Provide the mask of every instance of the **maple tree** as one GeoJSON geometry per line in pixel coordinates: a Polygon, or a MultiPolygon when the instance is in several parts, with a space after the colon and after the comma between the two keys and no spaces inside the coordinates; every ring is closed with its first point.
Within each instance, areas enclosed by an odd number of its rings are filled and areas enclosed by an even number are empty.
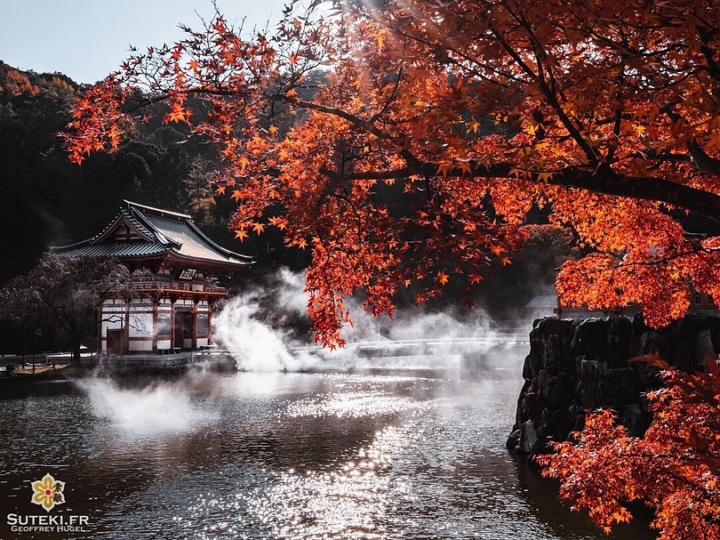
{"type": "Polygon", "coordinates": [[[659,540],[720,538],[720,400],[720,364],[711,359],[707,362],[710,371],[691,375],[672,369],[656,359],[649,360],[664,371],[660,372],[666,388],[648,393],[654,418],[643,438],[628,436],[622,426],[617,425],[611,411],[605,410],[588,415],[584,431],[574,434],[575,442],[552,443],[557,453],[534,457],[542,466],[544,475],[561,480],[560,499],[573,504],[574,510],[587,510],[593,523],[609,532],[614,524],[630,522],[632,516],[626,504],[640,500],[656,511],[652,526],[660,531],[659,540]]]}
{"type": "Polygon", "coordinates": [[[231,196],[239,205],[231,226],[239,240],[273,227],[283,231],[288,245],[312,250],[312,263],[306,273],[309,307],[319,340],[331,346],[343,341],[338,329],[349,317],[343,300],[361,290],[371,313],[393,313],[393,296],[403,287],[413,286],[419,303],[438,295],[448,283],[463,280],[469,292],[491,262],[506,264],[525,239],[524,219],[533,207],[549,208],[549,222],[573,228],[580,245],[593,252],[580,260],[565,262],[557,280],[563,302],[593,308],[642,303],[647,322],[658,327],[683,314],[688,306],[689,285],[720,299],[720,237],[689,237],[677,216],[689,211],[720,221],[720,10],[714,0],[589,0],[582,2],[507,0],[382,0],[317,2],[308,13],[291,5],[273,34],[244,34],[219,15],[196,31],[185,27],[185,38],[172,45],[136,53],[104,81],[88,90],[75,108],[65,142],[73,162],[80,163],[89,152],[116,149],[148,104],[167,103],[165,121],[186,123],[191,134],[216,146],[226,165],[215,178],[217,194],[231,196]],[[189,99],[205,102],[202,108],[190,108],[189,99]],[[387,199],[404,199],[402,207],[387,199]]]}

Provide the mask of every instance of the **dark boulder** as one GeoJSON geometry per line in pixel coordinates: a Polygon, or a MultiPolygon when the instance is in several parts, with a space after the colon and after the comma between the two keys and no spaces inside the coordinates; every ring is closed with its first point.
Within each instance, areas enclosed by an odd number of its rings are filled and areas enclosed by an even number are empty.
{"type": "Polygon", "coordinates": [[[639,403],[641,390],[639,386],[637,372],[633,369],[629,368],[610,369],[601,374],[599,383],[600,387],[600,401],[599,406],[616,410],[623,410],[629,405],[639,403]]]}
{"type": "Polygon", "coordinates": [[[582,321],[576,326],[571,345],[571,355],[575,357],[583,357],[589,359],[607,363],[609,356],[609,326],[606,320],[600,319],[588,319],[582,321]]]}
{"type": "Polygon", "coordinates": [[[610,407],[630,435],[642,436],[653,419],[644,393],[661,387],[657,369],[632,359],[642,355],[658,355],[674,367],[688,371],[703,370],[707,358],[716,356],[720,348],[720,317],[706,314],[691,314],[661,330],[647,328],[640,314],[630,318],[618,316],[580,320],[549,318],[536,321],[530,335],[530,350],[523,368],[524,385],[519,397],[515,425],[507,442],[508,449],[526,453],[545,452],[549,440],[565,441],[570,433],[583,429],[586,411],[610,407]]]}

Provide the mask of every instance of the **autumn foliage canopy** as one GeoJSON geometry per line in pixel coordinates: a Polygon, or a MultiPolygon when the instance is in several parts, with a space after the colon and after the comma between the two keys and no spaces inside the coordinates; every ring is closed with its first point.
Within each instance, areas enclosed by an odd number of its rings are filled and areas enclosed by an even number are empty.
{"type": "Polygon", "coordinates": [[[350,0],[316,1],[309,13],[290,6],[274,33],[243,33],[219,15],[175,44],[135,54],[118,71],[88,91],[76,107],[65,141],[72,160],[79,163],[92,151],[117,149],[129,129],[160,102],[166,103],[165,122],[187,123],[189,132],[215,146],[226,164],[216,178],[217,194],[231,196],[239,205],[231,226],[239,240],[273,226],[283,231],[287,245],[313,250],[306,278],[317,339],[328,345],[343,343],[338,330],[347,316],[344,299],[361,291],[372,314],[392,313],[395,293],[410,286],[420,303],[439,294],[449,281],[462,282],[469,293],[491,263],[508,264],[525,237],[524,220],[531,209],[546,208],[550,222],[572,228],[587,257],[564,264],[557,283],[564,303],[593,307],[617,307],[640,302],[648,324],[660,326],[683,314],[689,305],[688,283],[720,299],[720,237],[687,235],[682,218],[689,212],[720,221],[720,10],[715,0],[588,0],[584,2],[508,0],[350,0]]]}

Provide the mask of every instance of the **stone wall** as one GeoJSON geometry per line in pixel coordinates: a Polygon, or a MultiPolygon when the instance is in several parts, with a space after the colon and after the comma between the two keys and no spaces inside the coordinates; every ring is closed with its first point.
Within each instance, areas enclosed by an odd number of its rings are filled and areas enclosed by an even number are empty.
{"type": "Polygon", "coordinates": [[[656,370],[643,363],[628,361],[641,355],[657,353],[671,365],[686,371],[703,370],[707,357],[715,357],[720,350],[720,317],[701,314],[691,314],[661,330],[647,328],[639,315],[632,318],[620,316],[574,320],[548,318],[535,321],[530,336],[530,351],[525,360],[523,374],[525,381],[518,402],[515,425],[507,443],[509,449],[523,453],[544,452],[548,440],[565,441],[570,432],[582,429],[586,410],[609,407],[617,412],[619,420],[632,435],[641,436],[652,419],[644,393],[660,385],[656,370]]]}

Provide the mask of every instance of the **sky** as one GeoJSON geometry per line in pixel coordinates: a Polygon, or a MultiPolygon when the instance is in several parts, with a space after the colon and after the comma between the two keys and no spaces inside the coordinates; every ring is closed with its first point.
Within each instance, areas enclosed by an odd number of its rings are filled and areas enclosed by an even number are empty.
{"type": "MultiPolygon", "coordinates": [[[[214,11],[212,0],[0,0],[0,61],[22,70],[31,70],[38,73],[61,72],[79,83],[94,83],[116,69],[128,57],[130,45],[142,50],[147,47],[173,43],[182,37],[179,23],[198,29],[201,25],[199,15],[208,20],[212,18],[214,11]]],[[[238,27],[245,18],[244,29],[263,28],[270,22],[271,28],[277,23],[288,0],[215,0],[228,22],[238,27]]]]}

